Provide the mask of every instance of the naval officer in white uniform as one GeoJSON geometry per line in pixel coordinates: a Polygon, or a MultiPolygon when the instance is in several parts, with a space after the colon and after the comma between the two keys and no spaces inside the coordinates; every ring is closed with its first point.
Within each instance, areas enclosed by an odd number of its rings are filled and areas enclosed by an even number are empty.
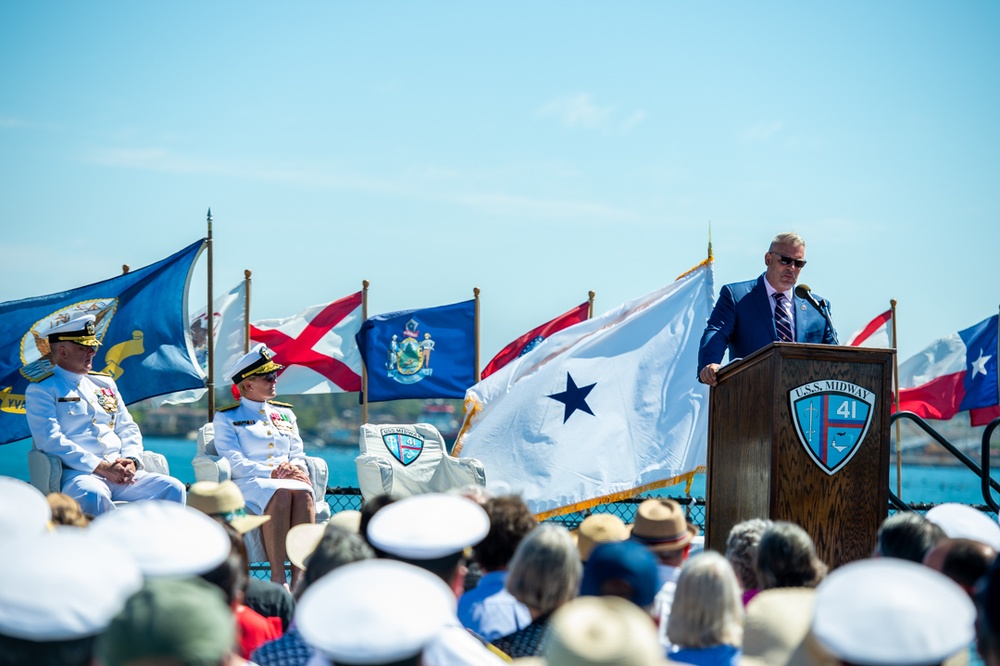
{"type": "MultiPolygon", "coordinates": [[[[288,530],[295,525],[314,522],[315,514],[312,485],[307,470],[302,440],[290,405],[271,400],[276,396],[277,371],[285,367],[272,361],[273,353],[263,344],[258,344],[247,354],[238,360],[229,374],[241,394],[240,403],[218,410],[213,420],[215,443],[218,454],[227,458],[231,464],[233,481],[239,486],[249,511],[259,515],[268,515],[272,518],[261,526],[261,534],[270,564],[272,582],[286,584],[284,564],[286,559],[285,540],[288,530]]],[[[293,590],[302,574],[302,570],[292,565],[291,585],[293,590]]]]}
{"type": "Polygon", "coordinates": [[[162,499],[185,503],[185,487],[179,480],[169,476],[145,471],[142,464],[143,446],[140,430],[132,418],[112,376],[92,371],[92,362],[100,343],[95,334],[95,316],[85,315],[51,328],[48,333],[50,352],[54,365],[53,371],[28,386],[26,393],[26,415],[35,447],[39,450],[59,457],[63,464],[62,492],[76,499],[84,512],[95,516],[114,508],[114,500],[133,501],[147,499],[162,499]]]}

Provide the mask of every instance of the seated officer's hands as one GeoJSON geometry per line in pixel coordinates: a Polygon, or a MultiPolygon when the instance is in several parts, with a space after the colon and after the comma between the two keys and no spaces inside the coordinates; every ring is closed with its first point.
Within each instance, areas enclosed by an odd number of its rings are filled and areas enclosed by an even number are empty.
{"type": "Polygon", "coordinates": [[[282,462],[271,473],[272,478],[296,480],[311,485],[311,482],[307,473],[297,466],[289,462],[282,462]]]}
{"type": "Polygon", "coordinates": [[[119,459],[113,463],[106,461],[102,461],[95,469],[93,473],[113,483],[124,484],[129,484],[134,483],[134,476],[135,472],[134,465],[130,460],[119,459]]]}

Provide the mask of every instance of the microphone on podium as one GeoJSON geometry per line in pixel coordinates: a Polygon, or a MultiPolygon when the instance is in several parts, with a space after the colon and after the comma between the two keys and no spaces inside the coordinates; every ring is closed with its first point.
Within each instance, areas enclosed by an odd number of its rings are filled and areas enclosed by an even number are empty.
{"type": "Polygon", "coordinates": [[[828,305],[826,301],[822,299],[818,300],[812,293],[811,288],[805,284],[797,284],[794,290],[795,295],[800,298],[806,300],[823,315],[832,332],[834,340],[834,344],[839,344],[837,337],[836,329],[833,323],[828,309],[828,305]]]}

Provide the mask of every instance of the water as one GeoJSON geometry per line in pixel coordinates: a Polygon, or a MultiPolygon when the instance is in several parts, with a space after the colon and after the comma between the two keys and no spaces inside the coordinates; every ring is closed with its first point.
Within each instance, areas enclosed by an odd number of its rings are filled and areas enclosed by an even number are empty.
{"type": "MultiPolygon", "coordinates": [[[[909,503],[932,503],[955,502],[979,505],[983,504],[979,478],[965,467],[943,466],[903,465],[902,499],[909,503]]],[[[162,454],[167,458],[171,473],[184,483],[193,483],[195,479],[191,461],[197,448],[194,441],[181,438],[158,438],[148,437],[143,441],[148,449],[162,454]]],[[[321,457],[327,461],[329,469],[329,487],[358,487],[354,461],[359,451],[353,447],[327,447],[306,450],[308,455],[321,457]]],[[[0,446],[0,474],[28,481],[27,451],[30,447],[30,439],[0,446]]],[[[694,497],[705,497],[705,475],[696,475],[690,494],[694,497]]],[[[663,494],[675,496],[684,494],[684,485],[665,488],[663,494]]],[[[891,465],[889,488],[896,491],[895,465],[891,465]]],[[[993,471],[994,478],[1000,479],[1000,471],[993,471]]]]}

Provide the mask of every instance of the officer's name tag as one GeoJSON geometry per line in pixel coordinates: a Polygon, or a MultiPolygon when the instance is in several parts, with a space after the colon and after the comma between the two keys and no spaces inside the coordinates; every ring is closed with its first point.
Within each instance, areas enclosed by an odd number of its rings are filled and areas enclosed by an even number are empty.
{"type": "Polygon", "coordinates": [[[244,426],[253,425],[258,422],[255,420],[246,420],[242,421],[234,421],[233,424],[235,426],[244,426]]]}
{"type": "Polygon", "coordinates": [[[80,401],[80,397],[60,397],[56,400],[59,402],[78,402],[80,401]]]}

